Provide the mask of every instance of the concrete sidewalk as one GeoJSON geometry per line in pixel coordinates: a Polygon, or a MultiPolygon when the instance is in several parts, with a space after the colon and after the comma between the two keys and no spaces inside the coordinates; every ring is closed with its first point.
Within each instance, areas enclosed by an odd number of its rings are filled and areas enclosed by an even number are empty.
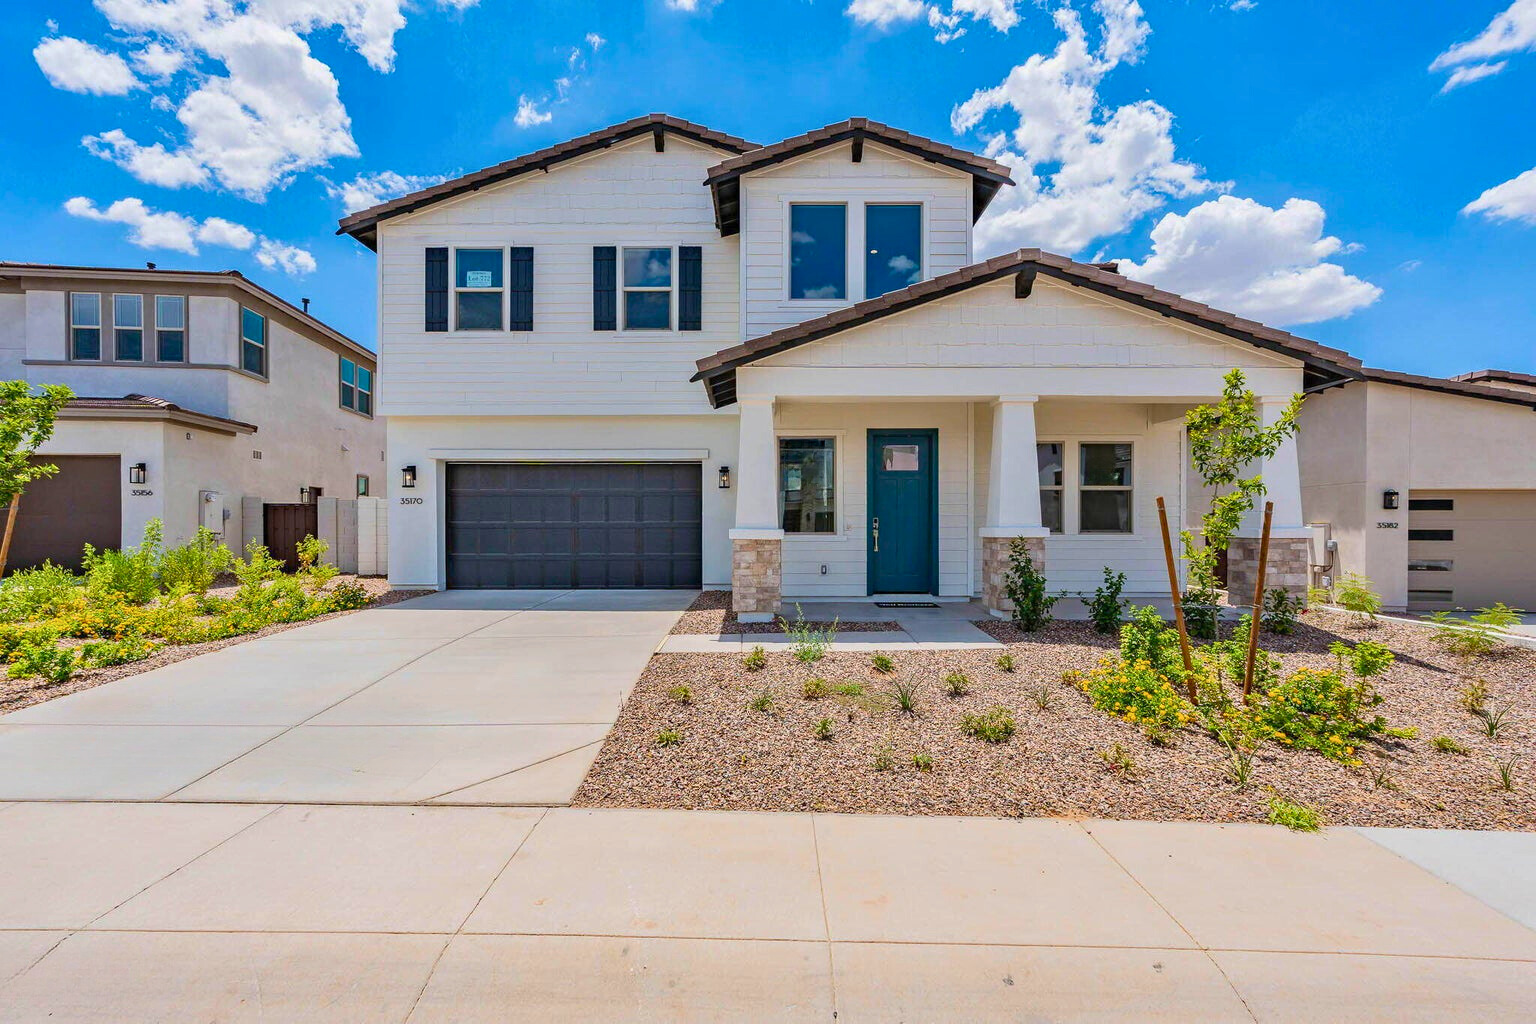
{"type": "Polygon", "coordinates": [[[1528,1019],[1536,1000],[1535,930],[1536,835],[1335,830],[1309,837],[1266,826],[565,809],[28,803],[0,808],[0,1021],[280,1020],[351,1021],[833,1020],[1420,1021],[1528,1019]]]}
{"type": "MultiPolygon", "coordinates": [[[[988,613],[977,600],[932,602],[932,607],[881,607],[872,600],[860,601],[821,601],[782,605],[779,615],[791,623],[801,613],[807,621],[896,622],[900,629],[889,631],[840,631],[830,646],[837,651],[864,652],[880,650],[1000,649],[1004,646],[976,627],[973,622],[989,618],[988,613]]],[[[660,649],[668,653],[741,653],[761,644],[765,649],[786,648],[794,641],[778,630],[771,633],[731,633],[667,636],[660,649]]]]}

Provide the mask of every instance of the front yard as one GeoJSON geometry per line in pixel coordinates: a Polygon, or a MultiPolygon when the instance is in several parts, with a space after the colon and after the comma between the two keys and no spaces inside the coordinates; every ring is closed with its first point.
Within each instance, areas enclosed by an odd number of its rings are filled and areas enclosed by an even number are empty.
{"type": "Polygon", "coordinates": [[[1259,703],[1268,721],[1286,723],[1283,700],[1297,701],[1295,687],[1340,669],[1330,644],[1380,643],[1396,656],[1384,673],[1368,680],[1383,700],[1361,719],[1382,715],[1387,725],[1362,738],[1318,736],[1332,757],[1276,733],[1228,746],[1210,726],[1225,719],[1208,681],[1199,705],[1168,706],[1168,731],[1095,707],[1083,685],[1087,674],[1118,653],[1116,636],[1096,633],[1088,623],[1057,621],[1030,635],[999,621],[985,624],[1006,648],[889,652],[890,672],[870,654],[832,651],[816,662],[802,662],[789,650],[767,652],[756,670],[738,655],[663,653],[652,658],[574,801],[579,806],[690,808],[1240,821],[1270,821],[1275,797],[1316,809],[1329,824],[1518,829],[1536,824],[1536,728],[1536,652],[1507,645],[1471,661],[1445,653],[1427,629],[1385,621],[1370,629],[1342,613],[1313,612],[1292,636],[1262,635],[1263,646],[1280,660],[1276,681],[1295,679],[1259,703]],[[1486,688],[1482,715],[1472,713],[1464,690],[1479,679],[1486,688]],[[998,667],[1000,653],[1012,658],[1012,672],[998,667]]]}

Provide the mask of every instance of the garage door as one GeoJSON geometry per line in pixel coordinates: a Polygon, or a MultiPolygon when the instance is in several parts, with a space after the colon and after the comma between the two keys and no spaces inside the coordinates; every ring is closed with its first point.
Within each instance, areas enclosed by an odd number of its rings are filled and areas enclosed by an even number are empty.
{"type": "Polygon", "coordinates": [[[1498,601],[1529,610],[1536,610],[1536,491],[1414,491],[1409,496],[1409,607],[1414,610],[1487,607],[1498,601]]]}
{"type": "Polygon", "coordinates": [[[697,588],[701,582],[701,466],[695,463],[450,464],[447,475],[447,581],[452,588],[697,588]]]}
{"type": "Polygon", "coordinates": [[[121,547],[121,480],[119,455],[99,456],[51,456],[42,460],[59,468],[57,475],[32,482],[23,493],[7,569],[28,568],[47,560],[79,570],[84,545],[88,543],[99,549],[121,547]]]}

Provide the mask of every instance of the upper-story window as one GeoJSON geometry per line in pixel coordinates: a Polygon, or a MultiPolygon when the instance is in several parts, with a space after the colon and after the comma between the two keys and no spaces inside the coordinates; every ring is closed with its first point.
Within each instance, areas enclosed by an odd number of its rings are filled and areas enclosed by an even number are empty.
{"type": "Polygon", "coordinates": [[[143,362],[144,313],[143,296],[138,294],[115,294],[113,298],[113,327],[115,360],[126,362],[143,362]]]}
{"type": "Polygon", "coordinates": [[[501,331],[503,325],[504,249],[470,249],[464,248],[455,251],[455,328],[462,331],[475,330],[501,331]]]}
{"type": "Polygon", "coordinates": [[[344,357],[340,357],[340,403],[342,407],[367,415],[372,415],[372,371],[344,357]]]}
{"type": "Polygon", "coordinates": [[[160,362],[180,363],[186,361],[186,297],[159,295],[155,300],[156,359],[160,362]]]}
{"type": "Polygon", "coordinates": [[[71,358],[77,360],[101,360],[102,321],[101,295],[97,293],[70,293],[70,338],[71,358]]]}
{"type": "Polygon", "coordinates": [[[792,203],[790,207],[790,299],[831,301],[847,298],[847,207],[841,204],[809,203],[792,203]]]}
{"type": "Polygon", "coordinates": [[[267,377],[267,322],[266,318],[245,307],[241,307],[241,367],[248,372],[267,377]]]}
{"type": "Polygon", "coordinates": [[[922,205],[914,203],[898,204],[870,204],[865,207],[865,298],[874,298],[919,282],[923,277],[922,228],[922,205]]]}
{"type": "Polygon", "coordinates": [[[622,279],[624,330],[670,330],[672,326],[673,268],[673,250],[668,247],[625,247],[622,251],[622,279]]]}

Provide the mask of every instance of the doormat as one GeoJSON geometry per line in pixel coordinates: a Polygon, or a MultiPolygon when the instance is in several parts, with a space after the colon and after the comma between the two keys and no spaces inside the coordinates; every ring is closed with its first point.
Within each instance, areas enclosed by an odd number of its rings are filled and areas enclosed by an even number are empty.
{"type": "Polygon", "coordinates": [[[939,604],[932,602],[882,602],[876,601],[875,606],[879,608],[893,608],[897,609],[904,608],[938,608],[939,604]]]}

